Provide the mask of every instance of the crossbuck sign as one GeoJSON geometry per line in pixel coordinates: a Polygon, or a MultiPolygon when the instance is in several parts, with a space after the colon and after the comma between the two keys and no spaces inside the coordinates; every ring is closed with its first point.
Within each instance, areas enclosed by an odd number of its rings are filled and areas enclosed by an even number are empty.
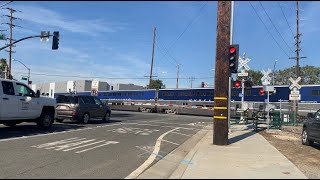
{"type": "Polygon", "coordinates": [[[263,85],[269,85],[271,80],[271,77],[268,75],[272,72],[271,71],[269,68],[267,71],[262,70],[261,73],[262,71],[263,77],[261,79],[263,85]]]}
{"type": "Polygon", "coordinates": [[[298,77],[295,81],[291,76],[289,79],[291,82],[292,83],[289,88],[290,88],[292,91],[295,86],[298,90],[302,87],[297,83],[301,80],[301,77],[298,77]]]}
{"type": "Polygon", "coordinates": [[[289,88],[291,91],[290,95],[289,96],[289,100],[300,100],[301,98],[301,96],[299,90],[301,87],[298,83],[301,79],[301,77],[298,77],[295,81],[291,76],[289,79],[292,84],[291,84],[289,88]]]}
{"type": "MultiPolygon", "coordinates": [[[[240,74],[239,72],[238,75],[239,76],[249,76],[247,75],[249,74],[244,71],[248,71],[250,70],[250,66],[249,68],[248,63],[251,59],[243,57],[242,59],[239,55],[239,62],[238,69],[242,69],[240,74]]],[[[245,57],[245,52],[244,55],[245,57]]]]}

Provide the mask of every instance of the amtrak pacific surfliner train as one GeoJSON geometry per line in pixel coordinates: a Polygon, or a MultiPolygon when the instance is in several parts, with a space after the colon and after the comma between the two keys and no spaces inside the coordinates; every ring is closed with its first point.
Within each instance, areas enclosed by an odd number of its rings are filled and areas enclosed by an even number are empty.
{"type": "MultiPolygon", "coordinates": [[[[138,100],[143,101],[152,101],[156,99],[160,101],[213,101],[214,97],[214,88],[187,88],[185,89],[161,89],[157,90],[155,89],[133,90],[102,91],[98,92],[97,97],[104,101],[111,101],[115,100],[120,101],[134,101],[138,100]]],[[[320,103],[320,85],[301,85],[300,94],[301,94],[301,98],[300,102],[320,103]]],[[[264,88],[261,86],[254,86],[251,88],[245,89],[244,93],[244,97],[245,101],[254,102],[264,102],[267,97],[266,91],[262,96],[260,90],[264,88]]],[[[278,86],[274,86],[276,91],[275,93],[270,94],[269,99],[270,102],[279,102],[280,99],[285,101],[289,99],[290,90],[288,85],[280,85],[278,86]]],[[[231,93],[231,101],[241,101],[241,88],[232,88],[231,93]]],[[[90,90],[85,92],[77,92],[77,94],[86,95],[91,95],[90,90]]],[[[68,94],[66,93],[55,93],[55,97],[62,94],[68,94]]]]}

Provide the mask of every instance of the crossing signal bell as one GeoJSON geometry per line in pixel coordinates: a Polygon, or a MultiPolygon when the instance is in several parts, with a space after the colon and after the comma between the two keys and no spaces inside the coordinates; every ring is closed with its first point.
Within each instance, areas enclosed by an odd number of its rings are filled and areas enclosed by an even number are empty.
{"type": "Polygon", "coordinates": [[[238,44],[234,44],[229,46],[229,55],[228,57],[229,61],[229,65],[230,73],[237,73],[238,68],[239,52],[239,46],[238,44]]]}
{"type": "Polygon", "coordinates": [[[53,31],[53,37],[52,50],[57,50],[59,46],[59,31],[55,31],[54,33],[53,31]]]}

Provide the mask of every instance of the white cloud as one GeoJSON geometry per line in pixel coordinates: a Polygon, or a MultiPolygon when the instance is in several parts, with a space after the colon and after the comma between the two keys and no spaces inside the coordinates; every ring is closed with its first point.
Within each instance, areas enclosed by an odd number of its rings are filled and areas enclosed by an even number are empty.
{"type": "Polygon", "coordinates": [[[48,26],[57,27],[71,32],[78,33],[85,33],[93,35],[97,35],[97,33],[112,32],[116,32],[124,29],[127,27],[127,23],[115,22],[107,22],[102,19],[84,19],[86,20],[80,19],[81,20],[75,19],[67,18],[61,14],[51,10],[45,8],[40,6],[20,5],[15,5],[14,8],[17,9],[23,9],[23,13],[16,13],[16,17],[21,18],[25,21],[31,22],[43,26],[48,26]]]}

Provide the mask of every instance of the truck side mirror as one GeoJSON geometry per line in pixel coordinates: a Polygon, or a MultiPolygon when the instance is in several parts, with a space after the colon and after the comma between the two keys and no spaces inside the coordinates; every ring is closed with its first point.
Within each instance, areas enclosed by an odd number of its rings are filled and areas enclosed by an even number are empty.
{"type": "Polygon", "coordinates": [[[36,93],[36,97],[40,97],[40,90],[37,90],[36,93]]]}
{"type": "Polygon", "coordinates": [[[308,113],[307,116],[309,118],[313,118],[313,113],[308,113]]]}

